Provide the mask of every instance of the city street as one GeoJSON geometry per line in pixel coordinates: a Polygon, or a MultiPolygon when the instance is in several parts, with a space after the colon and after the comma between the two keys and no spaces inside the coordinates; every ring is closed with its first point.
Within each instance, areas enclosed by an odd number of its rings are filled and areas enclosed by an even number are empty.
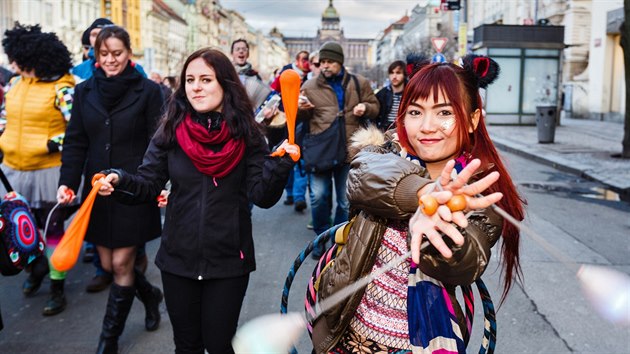
{"type": "MultiPolygon", "coordinates": [[[[598,317],[580,292],[575,274],[547,254],[528,237],[523,234],[521,257],[524,279],[524,285],[515,285],[504,304],[499,307],[500,290],[496,248],[491,264],[483,278],[488,285],[498,312],[497,353],[630,353],[630,329],[612,326],[598,317]]],[[[528,201],[526,224],[566,255],[578,263],[605,265],[630,274],[628,229],[630,206],[624,202],[603,200],[594,188],[603,186],[505,152],[515,182],[528,201]]],[[[0,278],[0,302],[5,328],[0,334],[0,353],[90,353],[95,350],[108,292],[88,294],[83,290],[92,274],[92,266],[80,263],[69,274],[67,287],[68,307],[63,313],[52,317],[42,317],[41,311],[48,296],[48,280],[34,297],[22,297],[20,286],[26,275],[0,278]]],[[[280,202],[270,210],[255,208],[253,214],[258,270],[252,275],[241,317],[241,323],[261,315],[278,312],[285,277],[295,257],[314,234],[304,227],[310,219],[308,214],[300,215],[280,202]]],[[[162,303],[163,322],[159,330],[153,333],[145,332],[143,324],[144,309],[136,300],[120,342],[122,353],[171,353],[174,349],[168,316],[162,303]]],[[[298,273],[289,300],[289,311],[301,311],[306,280],[315,264],[309,258],[298,273]]],[[[477,352],[482,334],[482,314],[477,312],[469,352],[477,352]]],[[[297,347],[300,353],[310,353],[309,337],[304,333],[297,347]]],[[[151,280],[159,283],[159,273],[153,264],[147,271],[151,280]]],[[[149,255],[154,256],[159,242],[155,241],[148,245],[149,255]]]]}

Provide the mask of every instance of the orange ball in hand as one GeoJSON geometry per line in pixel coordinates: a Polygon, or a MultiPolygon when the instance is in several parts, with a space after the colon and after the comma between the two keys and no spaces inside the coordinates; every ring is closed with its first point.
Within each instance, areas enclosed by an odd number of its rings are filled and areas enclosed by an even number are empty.
{"type": "Polygon", "coordinates": [[[465,210],[466,208],[467,203],[464,195],[454,195],[446,204],[450,211],[454,212],[461,211],[465,210]]]}
{"type": "Polygon", "coordinates": [[[437,199],[431,195],[425,194],[420,197],[419,205],[422,209],[423,213],[428,216],[432,215],[437,211],[438,205],[437,199]]]}

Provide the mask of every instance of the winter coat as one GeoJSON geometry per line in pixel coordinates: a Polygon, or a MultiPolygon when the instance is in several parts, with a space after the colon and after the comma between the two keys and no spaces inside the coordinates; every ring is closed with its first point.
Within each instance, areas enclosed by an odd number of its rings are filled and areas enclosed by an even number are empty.
{"type": "Polygon", "coordinates": [[[162,271],[192,279],[210,279],[236,277],[244,275],[255,270],[255,257],[249,201],[263,208],[270,208],[279,200],[294,163],[289,156],[271,158],[263,135],[259,134],[257,138],[247,142],[246,150],[240,162],[229,174],[222,178],[216,178],[199,172],[190,159],[177,143],[172,147],[158,146],[155,141],[151,142],[142,164],[135,175],[122,172],[116,189],[127,193],[113,193],[120,200],[126,202],[154,201],[169,178],[172,185],[168,201],[161,243],[156,259],[156,264],[162,271]]]}
{"type": "MultiPolygon", "coordinates": [[[[72,116],[66,132],[63,148],[61,174],[59,184],[78,190],[82,173],[89,182],[94,174],[106,169],[117,168],[133,173],[141,163],[146,149],[157,126],[163,104],[161,90],[157,84],[147,79],[143,78],[135,82],[116,106],[109,112],[103,107],[94,77],[76,86],[72,116]]],[[[86,237],[87,241],[110,248],[115,248],[139,245],[159,236],[161,231],[160,213],[155,199],[136,206],[125,205],[112,198],[96,197],[86,237]]],[[[90,183],[85,183],[82,196],[86,197],[91,189],[90,183]]]]}
{"type": "MultiPolygon", "coordinates": [[[[318,77],[308,80],[300,89],[315,107],[311,109],[303,110],[298,110],[298,119],[308,122],[310,134],[315,134],[320,133],[328,128],[338,116],[339,108],[337,97],[332,87],[328,84],[324,75],[320,74],[318,77]]],[[[368,81],[362,76],[353,74],[357,79],[359,85],[359,89],[355,85],[355,80],[352,80],[346,71],[341,83],[348,81],[344,96],[344,103],[346,134],[348,140],[357,129],[361,126],[362,122],[375,119],[379,110],[379,104],[372,90],[368,81]],[[366,111],[362,117],[358,117],[353,114],[353,108],[360,103],[366,104],[366,111]],[[362,97],[358,97],[359,91],[362,97]]]]}
{"type": "Polygon", "coordinates": [[[45,81],[38,78],[20,77],[13,85],[6,96],[7,126],[0,139],[0,148],[4,154],[4,164],[16,170],[29,171],[57,167],[61,164],[59,152],[50,152],[47,145],[48,140],[63,133],[66,129],[66,121],[64,116],[55,104],[58,91],[65,87],[74,87],[75,82],[71,74],[66,74],[54,81],[45,81]]]}
{"type": "MultiPolygon", "coordinates": [[[[395,144],[388,142],[381,146],[366,146],[353,158],[348,179],[348,198],[352,210],[358,211],[351,227],[347,242],[333,264],[322,272],[319,285],[318,299],[322,300],[356,280],[369,274],[372,269],[384,233],[390,220],[409,220],[418,207],[417,191],[431,181],[426,169],[397,155],[399,149],[395,144]]],[[[503,219],[489,209],[475,211],[469,218],[469,226],[465,229],[458,228],[466,240],[462,246],[451,246],[453,257],[447,260],[442,257],[432,245],[422,252],[419,267],[422,272],[444,283],[457,312],[460,325],[465,327],[463,314],[455,296],[455,286],[470,284],[480,277],[486,267],[490,257],[490,250],[500,236],[503,219]]],[[[347,329],[364,294],[364,290],[360,290],[319,318],[314,322],[312,339],[316,353],[325,353],[334,346],[347,329]]]]}

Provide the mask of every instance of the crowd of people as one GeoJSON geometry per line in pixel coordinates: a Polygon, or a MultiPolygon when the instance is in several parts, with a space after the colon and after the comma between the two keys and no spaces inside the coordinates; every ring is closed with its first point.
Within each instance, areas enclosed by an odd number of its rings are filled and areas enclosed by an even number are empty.
{"type": "MultiPolygon", "coordinates": [[[[83,34],[84,61],[73,67],[67,47],[52,33],[42,32],[41,27],[17,25],[4,33],[3,46],[14,73],[0,72],[4,131],[0,139],[1,167],[15,189],[29,200],[39,228],[45,229],[48,257],[64,234],[64,224],[91,190],[90,182],[96,173],[104,173],[85,238],[84,261],[93,263],[96,271],[86,290],[93,293],[110,288],[96,353],[115,353],[135,296],[145,305],[145,330],[154,332],[160,325],[159,305],[165,300],[177,353],[229,353],[251,274],[256,268],[251,213],[252,207],[271,208],[282,198],[298,213],[310,212],[313,238],[337,224],[349,222],[349,238],[336,260],[321,274],[319,300],[324,299],[350,283],[384,267],[389,261],[411,250],[412,256],[314,321],[312,340],[316,353],[392,352],[405,353],[418,349],[430,352],[461,352],[468,330],[454,289],[471,284],[481,276],[490,261],[491,248],[501,240],[505,296],[520,273],[517,230],[490,209],[494,203],[522,220],[525,206],[487,133],[479,89],[493,83],[499,72],[498,63],[484,56],[466,56],[458,63],[431,63],[423,58],[392,62],[388,69],[389,84],[375,92],[366,78],[345,68],[342,44],[328,41],[315,52],[299,51],[292,62],[277,70],[273,81],[265,82],[249,61],[249,44],[242,38],[232,42],[230,58],[216,49],[202,48],[189,55],[177,77],[165,77],[156,69],[148,73],[134,60],[128,31],[106,19],[97,19],[83,34]],[[301,79],[295,143],[288,142],[280,76],[285,70],[294,70],[301,79]],[[144,275],[149,262],[143,244],[159,237],[161,241],[155,262],[161,273],[161,288],[150,283],[144,275]],[[457,197],[465,198],[465,210],[449,210],[449,201],[457,197]],[[437,213],[428,212],[421,201],[426,197],[436,201],[437,213]],[[437,301],[425,294],[431,286],[444,296],[437,301]],[[45,225],[47,215],[58,204],[49,224],[45,225]],[[163,226],[160,219],[160,207],[166,208],[163,226]],[[421,241],[426,240],[432,245],[421,251],[421,241]],[[283,151],[288,154],[272,157],[271,151],[283,151]],[[289,156],[303,153],[297,162],[289,156]]],[[[42,313],[50,317],[66,309],[65,272],[55,270],[45,254],[29,263],[22,290],[28,296],[37,292],[47,274],[51,280],[51,293],[42,313]]],[[[311,253],[319,261],[329,245],[322,245],[311,253]]]]}

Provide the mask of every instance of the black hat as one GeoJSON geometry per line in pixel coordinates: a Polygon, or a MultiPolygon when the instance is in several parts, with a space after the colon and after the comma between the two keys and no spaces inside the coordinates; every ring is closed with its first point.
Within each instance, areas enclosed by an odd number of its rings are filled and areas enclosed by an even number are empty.
{"type": "Polygon", "coordinates": [[[91,29],[87,28],[83,33],[81,39],[81,44],[84,46],[90,46],[91,44],[89,39],[90,35],[91,29]]]}
{"type": "Polygon", "coordinates": [[[114,23],[110,20],[106,18],[98,18],[90,25],[86,31],[88,33],[88,37],[89,37],[89,33],[94,29],[97,28],[101,28],[108,25],[114,25],[114,23]]]}

